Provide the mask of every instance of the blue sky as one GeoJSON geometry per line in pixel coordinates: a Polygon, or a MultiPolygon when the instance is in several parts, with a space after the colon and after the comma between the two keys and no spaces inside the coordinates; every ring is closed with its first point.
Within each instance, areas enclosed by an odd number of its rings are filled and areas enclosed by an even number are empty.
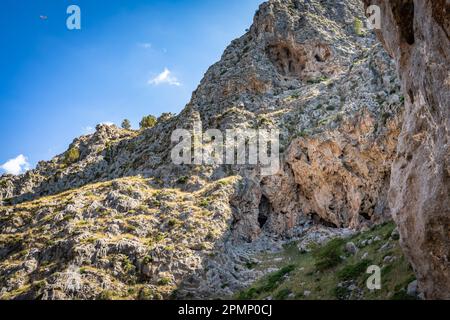
{"type": "Polygon", "coordinates": [[[40,160],[49,160],[55,155],[64,151],[73,139],[92,130],[97,123],[108,122],[119,124],[127,117],[136,128],[141,116],[149,114],[159,115],[163,112],[179,112],[185,105],[209,66],[219,60],[224,49],[233,39],[242,35],[251,24],[255,12],[262,0],[94,0],[2,0],[0,18],[0,173],[17,171],[18,165],[22,169],[27,167],[26,161],[32,167],[40,160]],[[81,8],[81,30],[68,30],[66,26],[67,7],[74,4],[81,8]],[[11,158],[16,160],[5,165],[11,158]]]}

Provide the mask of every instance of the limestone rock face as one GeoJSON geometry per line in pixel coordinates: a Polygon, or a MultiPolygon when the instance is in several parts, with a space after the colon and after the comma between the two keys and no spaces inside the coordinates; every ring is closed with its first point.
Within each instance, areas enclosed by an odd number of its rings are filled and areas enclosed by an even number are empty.
{"type": "Polygon", "coordinates": [[[387,198],[391,168],[402,123],[404,101],[394,63],[370,30],[354,31],[354,20],[365,17],[361,0],[330,1],[312,0],[270,0],[261,5],[248,32],[228,45],[219,62],[209,68],[188,104],[179,115],[162,115],[154,128],[139,131],[123,130],[113,126],[99,126],[95,133],[75,139],[67,151],[21,176],[0,176],[0,298],[39,297],[45,299],[95,298],[116,291],[127,297],[129,291],[141,298],[168,297],[175,288],[181,297],[222,297],[231,295],[262,274],[244,267],[253,263],[252,253],[272,251],[289,239],[317,240],[346,234],[351,229],[360,229],[388,219],[390,215],[387,198]],[[171,134],[176,129],[191,129],[200,122],[203,129],[226,129],[280,130],[280,169],[274,176],[262,176],[256,165],[175,165],[171,159],[171,134]],[[127,290],[128,281],[137,281],[134,291],[127,290]]]}
{"type": "Polygon", "coordinates": [[[397,140],[399,124],[397,119],[387,123],[385,135],[378,137],[373,136],[374,119],[369,115],[363,114],[343,124],[338,130],[321,134],[312,138],[298,139],[291,146],[288,152],[287,161],[294,175],[298,190],[302,198],[303,212],[317,216],[324,221],[338,227],[358,228],[362,224],[370,222],[379,222],[390,218],[390,212],[386,199],[386,191],[388,187],[390,176],[390,166],[392,162],[397,140]]]}
{"type": "Polygon", "coordinates": [[[392,170],[389,198],[393,216],[399,227],[402,243],[406,254],[410,259],[417,273],[419,284],[419,289],[425,293],[426,298],[435,299],[450,299],[450,148],[449,144],[450,116],[450,1],[441,0],[373,1],[366,1],[366,5],[375,4],[381,6],[382,18],[382,29],[377,33],[386,48],[396,60],[405,96],[406,107],[405,120],[399,140],[396,157],[392,170]]]}
{"type": "MultiPolygon", "coordinates": [[[[263,231],[281,235],[292,235],[296,226],[308,217],[331,226],[358,228],[388,218],[387,191],[389,186],[390,172],[402,120],[403,98],[398,90],[394,66],[369,33],[364,37],[357,36],[353,28],[355,17],[361,18],[359,3],[351,1],[341,3],[308,1],[270,1],[262,5],[248,34],[239,39],[226,50],[223,59],[209,70],[218,74],[222,70],[228,70],[218,83],[229,78],[234,69],[227,66],[231,56],[241,55],[237,49],[239,41],[245,52],[236,64],[241,71],[252,65],[251,75],[267,84],[266,94],[239,95],[237,113],[242,115],[242,108],[248,114],[266,121],[259,128],[280,128],[285,151],[280,172],[274,176],[263,178],[253,171],[245,173],[246,181],[234,199],[236,222],[234,226],[236,238],[255,240],[263,231]]],[[[246,126],[245,118],[229,115],[234,123],[246,126]]],[[[227,83],[247,77],[247,70],[242,75],[233,75],[227,83]]],[[[212,78],[207,86],[201,85],[198,91],[205,90],[215,82],[212,78]]],[[[211,111],[204,108],[200,113],[205,116],[211,111]]]]}
{"type": "Polygon", "coordinates": [[[6,199],[16,203],[82,186],[89,183],[137,175],[159,178],[165,187],[179,186],[178,179],[183,176],[192,177],[185,188],[192,191],[197,190],[213,180],[238,173],[253,182],[245,183],[245,192],[238,190],[235,199],[235,237],[254,240],[265,230],[275,234],[290,233],[298,222],[309,216],[336,227],[358,227],[381,220],[388,215],[385,192],[395,143],[397,138],[403,104],[399,83],[394,71],[394,63],[369,31],[363,36],[356,33],[353,27],[355,18],[363,19],[363,5],[357,0],[349,0],[342,2],[272,0],[261,5],[248,32],[240,38],[233,41],[225,51],[220,61],[210,67],[185,109],[178,116],[160,119],[154,128],[141,132],[132,132],[102,125],[95,134],[75,140],[71,147],[79,150],[81,156],[73,163],[65,164],[63,154],[20,177],[5,177],[0,188],[0,199],[6,199]],[[211,166],[197,167],[172,165],[170,157],[170,136],[175,128],[191,129],[195,122],[202,122],[202,129],[280,129],[284,160],[279,174],[263,181],[255,166],[211,166]],[[276,192],[281,187],[285,192],[276,192]]]}

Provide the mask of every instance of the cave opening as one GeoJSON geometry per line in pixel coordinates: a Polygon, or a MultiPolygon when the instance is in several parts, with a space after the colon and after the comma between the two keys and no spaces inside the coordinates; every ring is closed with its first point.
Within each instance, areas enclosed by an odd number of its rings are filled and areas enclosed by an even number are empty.
{"type": "Polygon", "coordinates": [[[392,8],[393,15],[397,25],[398,25],[401,37],[407,44],[412,45],[415,43],[414,24],[414,13],[415,9],[413,0],[397,0],[393,1],[392,8]]]}
{"type": "Polygon", "coordinates": [[[318,54],[317,54],[314,56],[317,62],[325,62],[325,59],[323,58],[318,54]]]}
{"type": "Polygon", "coordinates": [[[365,211],[362,211],[358,214],[366,220],[369,221],[371,221],[371,217],[370,213],[365,211]]]}
{"type": "Polygon", "coordinates": [[[273,64],[276,68],[278,73],[279,73],[283,76],[292,77],[296,78],[301,79],[304,68],[305,70],[306,57],[306,53],[300,48],[291,43],[281,42],[269,45],[266,49],[266,53],[273,64]]]}
{"type": "Polygon", "coordinates": [[[335,229],[340,227],[339,226],[332,222],[326,220],[319,216],[316,212],[312,212],[310,215],[312,220],[314,224],[319,225],[325,226],[326,227],[335,229]]]}
{"type": "Polygon", "coordinates": [[[259,207],[258,222],[261,229],[265,226],[268,220],[271,210],[272,212],[272,207],[270,202],[268,198],[267,197],[263,195],[260,202],[259,207]]]}

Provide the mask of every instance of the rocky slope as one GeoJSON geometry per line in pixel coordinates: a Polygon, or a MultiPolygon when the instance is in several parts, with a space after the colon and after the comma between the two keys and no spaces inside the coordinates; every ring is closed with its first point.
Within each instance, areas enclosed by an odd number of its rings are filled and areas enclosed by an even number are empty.
{"type": "Polygon", "coordinates": [[[307,243],[304,239],[298,243],[292,243],[284,247],[280,252],[267,254],[261,262],[248,266],[256,270],[268,268],[276,270],[259,280],[248,288],[239,292],[235,297],[239,299],[314,300],[331,300],[335,299],[344,300],[354,299],[387,300],[412,300],[423,298],[417,291],[417,282],[412,268],[403,254],[398,241],[399,234],[393,222],[376,225],[369,230],[353,235],[347,235],[344,239],[336,238],[322,245],[314,243],[307,243]],[[369,276],[366,272],[368,267],[375,265],[380,266],[382,276],[380,290],[369,290],[366,284],[369,276]]]}
{"type": "Polygon", "coordinates": [[[355,22],[363,19],[363,7],[359,0],[333,1],[271,0],[261,5],[249,31],[226,49],[220,61],[209,69],[185,109],[178,115],[163,115],[154,128],[141,131],[129,131],[110,126],[98,126],[95,134],[75,139],[67,151],[21,176],[2,176],[0,181],[0,285],[2,298],[94,299],[114,296],[119,298],[218,297],[230,296],[266,273],[244,267],[266,251],[278,251],[284,243],[325,233],[328,239],[390,219],[387,194],[391,177],[390,173],[403,120],[403,98],[395,71],[395,64],[368,30],[355,28],[355,22]],[[204,129],[260,128],[281,130],[282,166],[276,175],[263,177],[258,166],[244,165],[176,166],[170,160],[171,134],[177,128],[190,129],[200,120],[204,129]]]}
{"type": "Polygon", "coordinates": [[[393,165],[389,198],[393,216],[399,226],[404,250],[411,261],[417,273],[420,287],[429,299],[450,299],[450,149],[449,145],[450,111],[450,2],[445,0],[405,1],[376,1],[366,1],[366,4],[377,4],[381,7],[382,17],[382,30],[377,33],[388,51],[395,58],[405,94],[406,109],[405,120],[399,140],[395,161],[393,165]]]}

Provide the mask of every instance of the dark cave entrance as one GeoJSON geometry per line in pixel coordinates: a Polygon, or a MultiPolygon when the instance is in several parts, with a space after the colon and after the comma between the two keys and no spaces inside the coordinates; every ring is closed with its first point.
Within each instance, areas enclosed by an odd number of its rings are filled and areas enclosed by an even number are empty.
{"type": "Polygon", "coordinates": [[[316,212],[311,212],[310,215],[311,219],[315,225],[321,225],[329,228],[333,228],[334,229],[339,228],[339,226],[332,222],[326,220],[320,217],[316,212]]]}
{"type": "Polygon", "coordinates": [[[259,207],[258,222],[261,229],[265,226],[268,220],[270,214],[272,210],[272,206],[269,200],[266,196],[263,195],[260,202],[259,207]]]}

